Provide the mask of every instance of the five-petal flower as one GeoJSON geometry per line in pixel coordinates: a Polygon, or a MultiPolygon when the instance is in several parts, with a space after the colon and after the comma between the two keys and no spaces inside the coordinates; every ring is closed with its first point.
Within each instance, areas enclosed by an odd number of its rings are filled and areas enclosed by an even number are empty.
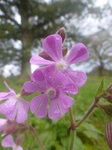
{"type": "Polygon", "coordinates": [[[49,66],[51,67],[46,67],[44,70],[38,69],[32,74],[31,79],[33,81],[25,82],[24,85],[24,89],[27,93],[40,92],[41,92],[41,95],[35,97],[31,102],[31,112],[34,113],[36,112],[36,116],[40,118],[42,118],[46,116],[47,114],[47,110],[48,102],[50,99],[49,112],[48,111],[49,118],[50,118],[54,120],[59,119],[61,116],[61,114],[65,114],[72,105],[74,103],[74,99],[72,97],[65,95],[68,94],[76,94],[77,92],[77,88],[75,84],[70,80],[60,71],[59,70],[56,74],[55,71],[55,66],[49,66]]]}
{"type": "Polygon", "coordinates": [[[57,34],[53,34],[45,38],[45,40],[43,42],[43,48],[46,53],[51,57],[53,61],[50,61],[43,58],[39,56],[34,56],[30,59],[30,63],[33,64],[40,65],[45,67],[46,66],[54,65],[56,69],[56,71],[60,71],[66,75],[67,77],[71,78],[74,83],[76,84],[77,88],[79,88],[84,85],[87,79],[87,77],[85,73],[80,71],[73,71],[70,67],[71,64],[77,63],[88,59],[89,55],[87,50],[84,44],[80,43],[76,44],[70,51],[70,52],[66,58],[64,60],[62,53],[62,40],[61,36],[57,34]]]}

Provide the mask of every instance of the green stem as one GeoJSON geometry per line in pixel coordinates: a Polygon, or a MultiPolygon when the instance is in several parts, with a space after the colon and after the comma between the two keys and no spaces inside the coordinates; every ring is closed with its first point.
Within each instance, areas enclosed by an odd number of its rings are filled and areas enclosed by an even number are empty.
{"type": "Polygon", "coordinates": [[[70,120],[71,124],[73,124],[74,123],[72,110],[70,106],[69,110],[70,120]]]}
{"type": "Polygon", "coordinates": [[[42,143],[39,138],[35,130],[31,124],[30,126],[30,130],[32,131],[36,138],[38,142],[39,143],[42,150],[45,150],[42,143]]]}
{"type": "Polygon", "coordinates": [[[71,130],[71,137],[70,141],[69,150],[74,150],[74,142],[75,134],[75,130],[72,130],[71,129],[73,129],[75,127],[75,123],[74,123],[72,110],[73,109],[69,108],[69,112],[71,125],[69,129],[68,128],[68,133],[69,135],[70,131],[71,130]]]}
{"type": "Polygon", "coordinates": [[[68,130],[68,135],[70,132],[71,129],[71,138],[69,150],[73,150],[74,149],[74,145],[75,131],[77,127],[85,121],[85,120],[91,113],[94,109],[95,108],[97,107],[97,103],[99,102],[100,98],[104,97],[103,96],[103,93],[101,94],[97,97],[96,96],[95,101],[88,110],[80,121],[76,124],[74,123],[73,116],[71,108],[69,108],[69,112],[71,125],[69,129],[68,130]]]}
{"type": "Polygon", "coordinates": [[[90,115],[93,110],[93,109],[97,107],[97,103],[99,102],[100,98],[101,98],[105,95],[103,93],[101,94],[97,97],[96,97],[94,102],[89,109],[85,114],[81,120],[75,125],[75,129],[76,128],[84,121],[85,121],[86,118],[90,115]]]}
{"type": "Polygon", "coordinates": [[[79,126],[84,120],[85,122],[85,120],[90,114],[93,110],[95,107],[96,109],[96,102],[94,102],[89,109],[85,114],[81,120],[75,125],[75,128],[79,126]]]}
{"type": "Polygon", "coordinates": [[[74,144],[75,134],[75,130],[71,130],[71,138],[70,143],[69,150],[74,150],[74,144]]]}

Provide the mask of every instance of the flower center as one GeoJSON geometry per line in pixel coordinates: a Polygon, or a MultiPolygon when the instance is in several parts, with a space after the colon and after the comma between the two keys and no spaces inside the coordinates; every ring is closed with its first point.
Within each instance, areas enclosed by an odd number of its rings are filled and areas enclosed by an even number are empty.
{"type": "Polygon", "coordinates": [[[62,59],[63,60],[61,60],[56,63],[57,69],[62,71],[66,70],[67,66],[68,66],[66,62],[62,59]]]}
{"type": "Polygon", "coordinates": [[[16,99],[18,99],[18,101],[21,97],[21,94],[20,93],[16,95],[16,99]]]}
{"type": "Polygon", "coordinates": [[[50,98],[55,98],[56,96],[56,90],[54,88],[50,87],[46,92],[47,96],[50,98]]]}

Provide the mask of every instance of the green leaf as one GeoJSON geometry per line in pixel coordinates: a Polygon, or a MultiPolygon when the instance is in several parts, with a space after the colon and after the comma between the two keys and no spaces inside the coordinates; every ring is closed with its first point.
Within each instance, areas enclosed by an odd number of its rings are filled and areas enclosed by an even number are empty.
{"type": "Polygon", "coordinates": [[[79,132],[83,133],[86,137],[92,140],[92,139],[97,140],[99,140],[102,135],[104,136],[105,135],[92,124],[86,122],[79,127],[79,132]]]}
{"type": "Polygon", "coordinates": [[[103,133],[94,126],[94,125],[87,122],[83,123],[79,128],[79,129],[81,132],[90,131],[94,133],[96,133],[102,135],[103,133]]]}
{"type": "Polygon", "coordinates": [[[97,97],[103,92],[104,88],[105,81],[105,77],[103,77],[103,79],[101,81],[96,93],[95,97],[97,97]]]}
{"type": "Polygon", "coordinates": [[[77,150],[84,150],[84,146],[82,141],[77,135],[74,140],[74,149],[77,150]]]}

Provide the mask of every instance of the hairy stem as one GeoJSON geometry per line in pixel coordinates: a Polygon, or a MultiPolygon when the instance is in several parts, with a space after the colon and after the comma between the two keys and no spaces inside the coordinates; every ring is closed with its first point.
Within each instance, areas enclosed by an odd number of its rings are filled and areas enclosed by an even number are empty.
{"type": "Polygon", "coordinates": [[[99,102],[100,98],[102,98],[104,96],[103,93],[101,94],[97,97],[96,97],[94,102],[90,107],[81,120],[76,124],[74,123],[73,116],[71,108],[69,108],[69,112],[71,125],[68,130],[67,132],[69,135],[71,129],[71,138],[70,143],[69,150],[73,150],[74,148],[74,144],[75,132],[77,131],[75,131],[77,127],[81,125],[85,120],[86,118],[87,120],[87,118],[91,113],[94,109],[95,108],[97,107],[97,103],[99,102]]]}
{"type": "Polygon", "coordinates": [[[73,130],[71,130],[71,136],[70,143],[69,150],[74,150],[74,143],[75,135],[75,131],[73,130]]]}
{"type": "Polygon", "coordinates": [[[73,119],[73,113],[72,113],[72,109],[71,108],[69,108],[70,122],[71,122],[71,125],[70,128],[68,129],[68,134],[70,134],[71,135],[71,139],[70,140],[69,150],[74,150],[74,138],[75,138],[75,130],[73,130],[73,128],[75,127],[75,124],[73,119]],[[71,130],[71,134],[70,134],[70,130],[71,130]],[[72,129],[72,130],[71,129],[72,129]]]}
{"type": "Polygon", "coordinates": [[[39,138],[35,130],[31,124],[30,126],[30,130],[32,131],[36,138],[39,144],[42,149],[43,150],[45,150],[42,143],[39,138]]]}
{"type": "Polygon", "coordinates": [[[69,110],[70,120],[71,124],[73,124],[74,123],[72,110],[70,106],[69,110]]]}
{"type": "Polygon", "coordinates": [[[94,102],[90,107],[88,111],[87,111],[83,117],[75,126],[75,128],[79,126],[84,120],[85,122],[85,120],[90,114],[96,106],[96,102],[94,102]]]}

